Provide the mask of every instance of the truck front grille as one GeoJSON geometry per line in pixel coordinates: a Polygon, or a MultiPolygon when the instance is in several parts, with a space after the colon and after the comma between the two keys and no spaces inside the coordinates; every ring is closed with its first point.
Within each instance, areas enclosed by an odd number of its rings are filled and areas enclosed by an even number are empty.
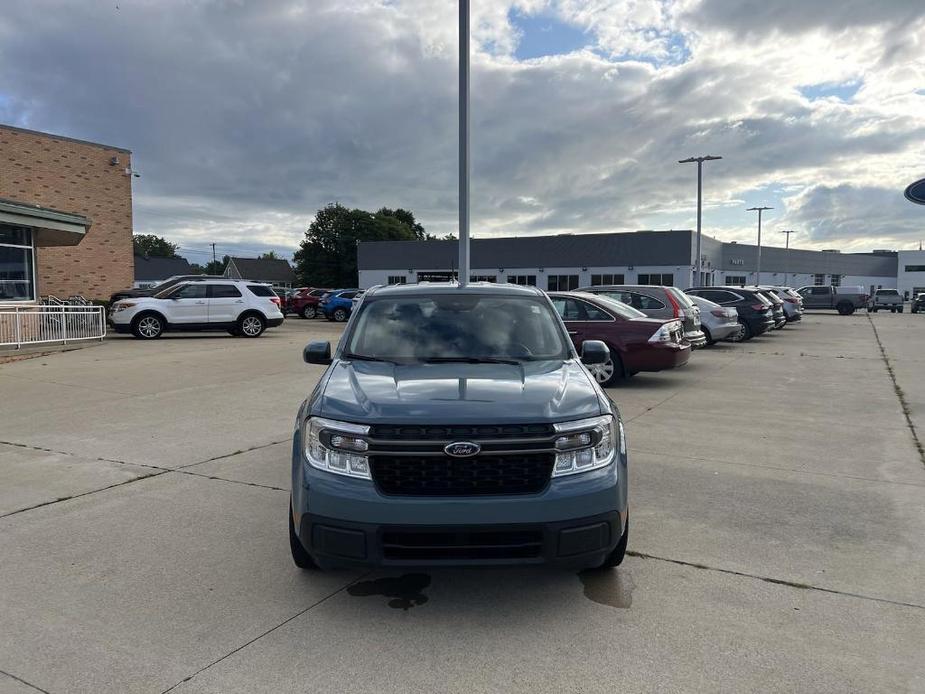
{"type": "Polygon", "coordinates": [[[382,494],[412,496],[471,496],[528,494],[541,492],[549,482],[554,461],[554,453],[528,453],[530,454],[480,455],[470,458],[455,458],[444,455],[401,456],[397,455],[371,455],[370,460],[373,479],[382,494]]]}
{"type": "Polygon", "coordinates": [[[455,440],[510,439],[552,436],[554,432],[553,426],[546,424],[510,424],[506,425],[375,425],[371,427],[370,438],[391,441],[427,441],[442,440],[448,443],[455,440]]]}
{"type": "Polygon", "coordinates": [[[542,551],[543,534],[540,529],[503,530],[487,529],[461,529],[457,531],[433,530],[410,528],[386,528],[382,535],[383,558],[394,560],[438,561],[443,560],[495,560],[532,558],[539,557],[542,551]]]}

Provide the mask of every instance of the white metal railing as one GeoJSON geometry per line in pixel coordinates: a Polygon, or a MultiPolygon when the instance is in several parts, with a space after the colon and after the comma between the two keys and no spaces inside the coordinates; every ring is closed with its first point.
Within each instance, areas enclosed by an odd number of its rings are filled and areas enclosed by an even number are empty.
{"type": "Polygon", "coordinates": [[[33,344],[60,342],[66,344],[76,341],[89,340],[102,340],[106,334],[106,317],[105,308],[101,306],[56,304],[52,305],[0,306],[0,347],[15,347],[16,349],[33,344]]]}

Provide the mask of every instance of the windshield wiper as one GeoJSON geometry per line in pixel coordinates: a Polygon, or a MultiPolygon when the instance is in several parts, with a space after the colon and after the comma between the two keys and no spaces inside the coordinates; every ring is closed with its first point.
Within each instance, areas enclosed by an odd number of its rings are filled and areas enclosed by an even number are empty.
{"type": "Polygon", "coordinates": [[[341,356],[342,359],[349,360],[354,360],[376,362],[382,362],[395,363],[387,359],[372,356],[368,355],[364,355],[352,353],[343,353],[341,356]]]}
{"type": "Polygon", "coordinates": [[[422,360],[425,363],[462,363],[479,364],[483,363],[488,364],[498,364],[521,365],[520,361],[512,359],[506,359],[487,357],[466,357],[461,356],[457,357],[438,357],[426,358],[422,360]]]}

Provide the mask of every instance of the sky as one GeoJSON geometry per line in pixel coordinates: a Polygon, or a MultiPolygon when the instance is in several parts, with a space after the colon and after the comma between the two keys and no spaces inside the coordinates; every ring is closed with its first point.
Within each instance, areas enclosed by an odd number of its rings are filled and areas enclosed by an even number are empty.
{"type": "MultiPolygon", "coordinates": [[[[755,241],[756,217],[745,208],[766,204],[763,240],[780,246],[789,228],[793,247],[870,251],[875,248],[916,248],[925,235],[925,209],[903,199],[904,186],[925,175],[925,3],[917,0],[472,0],[472,231],[476,237],[695,228],[697,166],[676,161],[705,153],[724,157],[704,166],[703,231],[722,240],[755,241]]],[[[130,148],[134,154],[134,231],[167,236],[192,260],[206,261],[213,241],[221,253],[252,255],[271,249],[287,255],[296,248],[317,209],[331,202],[373,210],[382,206],[410,208],[430,232],[440,235],[457,231],[457,3],[428,0],[5,0],[0,26],[0,122],[130,148]]]]}

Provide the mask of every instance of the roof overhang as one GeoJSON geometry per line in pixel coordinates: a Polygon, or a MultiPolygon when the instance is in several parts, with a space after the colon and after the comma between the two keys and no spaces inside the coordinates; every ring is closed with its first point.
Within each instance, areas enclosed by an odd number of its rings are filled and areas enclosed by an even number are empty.
{"type": "Polygon", "coordinates": [[[7,200],[0,200],[0,223],[31,227],[34,233],[34,242],[37,247],[58,246],[77,246],[86,234],[91,224],[90,220],[84,216],[25,204],[7,200]]]}

